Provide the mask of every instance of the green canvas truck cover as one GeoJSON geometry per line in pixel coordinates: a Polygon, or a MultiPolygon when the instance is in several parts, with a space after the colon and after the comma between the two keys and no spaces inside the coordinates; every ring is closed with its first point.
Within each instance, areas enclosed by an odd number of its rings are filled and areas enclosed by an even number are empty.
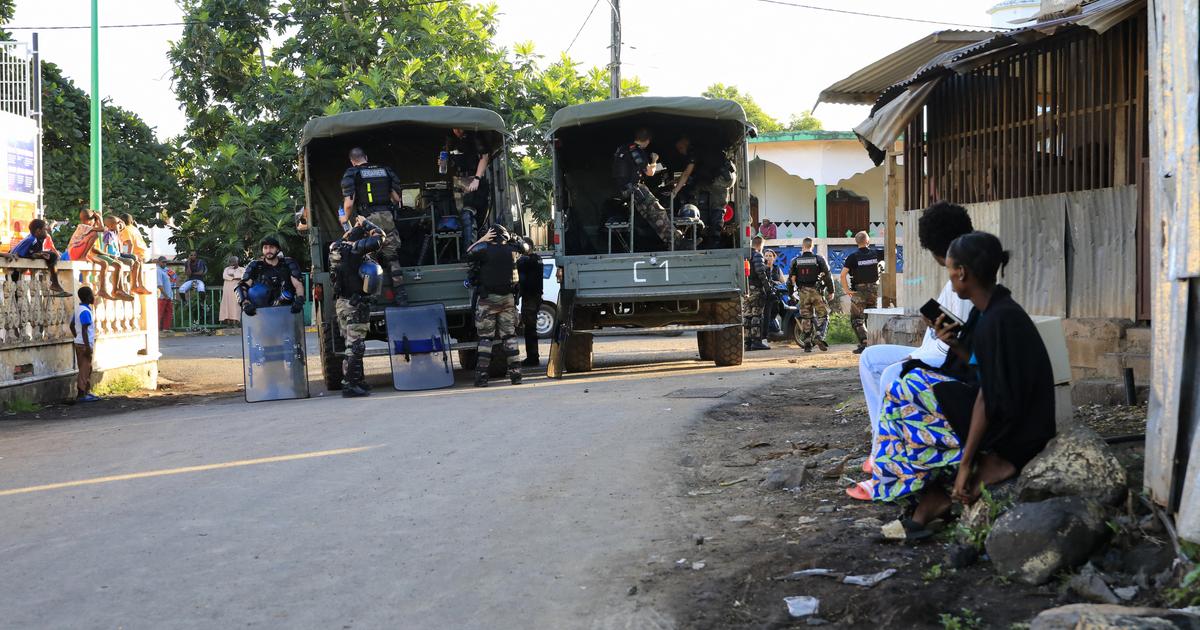
{"type": "Polygon", "coordinates": [[[753,127],[748,124],[742,107],[734,101],[723,99],[711,99],[700,97],[626,97],[571,106],[558,110],[552,119],[548,137],[553,137],[560,129],[617,119],[641,113],[651,113],[720,120],[736,121],[749,128],[750,135],[755,135],[753,127]]]}
{"type": "Polygon", "coordinates": [[[413,124],[446,128],[458,128],[479,131],[492,131],[505,134],[505,126],[501,117],[495,112],[481,108],[448,106],[402,106],[358,111],[311,119],[302,130],[300,147],[304,148],[313,140],[366,131],[398,124],[413,124]]]}

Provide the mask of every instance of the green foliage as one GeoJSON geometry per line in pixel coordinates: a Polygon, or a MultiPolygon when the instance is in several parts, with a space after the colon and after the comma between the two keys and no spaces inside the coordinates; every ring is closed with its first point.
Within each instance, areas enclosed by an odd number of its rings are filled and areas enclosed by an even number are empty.
{"type": "Polygon", "coordinates": [[[7,414],[29,413],[36,412],[42,409],[41,405],[31,401],[23,399],[13,399],[4,404],[4,409],[7,414]]]}
{"type": "Polygon", "coordinates": [[[927,582],[931,582],[941,578],[947,573],[943,569],[942,565],[939,563],[933,565],[922,574],[923,581],[927,582]]]}
{"type": "Polygon", "coordinates": [[[831,344],[836,344],[857,343],[858,339],[850,323],[848,315],[841,313],[831,313],[829,317],[829,324],[826,337],[827,342],[831,344]]]}
{"type": "Polygon", "coordinates": [[[951,530],[959,542],[963,544],[969,544],[980,550],[982,550],[996,520],[1011,506],[1013,501],[1011,497],[1003,501],[995,498],[986,486],[981,485],[979,501],[988,508],[984,519],[974,527],[968,527],[959,520],[951,530]]]}
{"type": "MultiPolygon", "coordinates": [[[[187,219],[178,236],[179,241],[200,244],[210,238],[202,230],[218,230],[214,242],[247,245],[247,234],[279,233],[289,253],[303,257],[305,249],[289,226],[304,197],[296,164],[296,140],[304,123],[312,117],[373,108],[417,104],[471,106],[493,109],[505,118],[514,137],[512,172],[527,205],[543,220],[550,216],[550,177],[544,133],[555,110],[567,105],[604,98],[608,93],[607,76],[599,67],[586,71],[566,56],[544,65],[531,44],[519,44],[511,51],[496,45],[497,7],[459,0],[415,5],[405,0],[343,0],[335,5],[322,0],[181,0],[189,24],[170,52],[176,93],[189,120],[176,165],[204,218],[187,219]],[[256,210],[246,217],[234,216],[249,207],[256,210]],[[231,157],[228,146],[239,152],[231,157]]],[[[626,94],[642,94],[646,89],[635,80],[623,85],[626,94]]]]}
{"type": "Polygon", "coordinates": [[[135,376],[128,374],[124,374],[103,382],[92,389],[92,393],[98,396],[103,397],[124,396],[142,389],[142,384],[135,376]]]}
{"type": "Polygon", "coordinates": [[[783,125],[764,111],[749,94],[742,93],[736,86],[713,83],[701,95],[707,98],[716,98],[732,100],[740,104],[745,112],[747,119],[760,133],[783,130],[783,125]]]}
{"type": "Polygon", "coordinates": [[[964,607],[957,615],[948,613],[944,613],[939,616],[938,620],[944,630],[974,630],[983,627],[983,621],[975,612],[964,607]]]}
{"type": "Polygon", "coordinates": [[[805,110],[798,115],[793,114],[784,129],[788,131],[815,131],[824,129],[821,121],[814,116],[810,110],[805,110]]]}
{"type": "MultiPolygon", "coordinates": [[[[139,222],[162,225],[166,218],[181,215],[187,205],[184,192],[170,166],[171,148],[156,139],[151,129],[135,114],[117,106],[103,105],[102,136],[104,212],[131,213],[139,222]]],[[[80,210],[89,206],[90,122],[90,97],[63,75],[55,64],[42,62],[44,119],[43,128],[45,205],[47,219],[75,222],[80,210]]]]}

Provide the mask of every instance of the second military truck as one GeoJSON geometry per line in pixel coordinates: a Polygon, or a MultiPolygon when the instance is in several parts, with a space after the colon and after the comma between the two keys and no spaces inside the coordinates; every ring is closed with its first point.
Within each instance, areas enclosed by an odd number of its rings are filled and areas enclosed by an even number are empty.
{"type": "MultiPolygon", "coordinates": [[[[550,357],[571,373],[592,370],[594,336],[696,331],[700,357],[722,366],[740,365],[744,350],[742,299],[747,287],[745,261],[749,254],[749,193],[746,183],[746,138],[754,133],[741,107],[734,101],[693,97],[633,97],[570,106],[555,113],[548,136],[552,145],[555,212],[555,253],[562,280],[558,330],[561,358],[550,357]],[[665,163],[666,176],[661,180],[647,176],[646,182],[684,236],[664,241],[641,213],[634,212],[615,179],[615,154],[632,143],[639,129],[653,134],[644,156],[665,163]],[[724,169],[733,181],[724,217],[717,213],[719,225],[702,226],[675,201],[673,180],[690,160],[675,149],[685,136],[697,161],[691,190],[705,190],[713,172],[724,169]],[[704,237],[720,230],[716,241],[704,237]]],[[[713,202],[706,196],[689,198],[702,207],[713,202]]],[[[713,223],[711,208],[701,208],[701,216],[713,223]]]]}

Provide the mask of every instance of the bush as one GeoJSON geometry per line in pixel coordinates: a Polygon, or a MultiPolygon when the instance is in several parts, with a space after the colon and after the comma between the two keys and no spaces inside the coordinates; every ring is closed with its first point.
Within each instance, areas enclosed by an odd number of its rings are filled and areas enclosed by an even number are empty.
{"type": "Polygon", "coordinates": [[[93,393],[98,396],[104,397],[121,396],[143,389],[141,382],[134,376],[129,374],[125,374],[116,377],[93,388],[93,393]]]}
{"type": "Polygon", "coordinates": [[[832,313],[830,316],[828,329],[826,337],[827,342],[831,344],[840,344],[857,343],[858,339],[850,324],[849,318],[846,314],[838,313],[832,313]]]}
{"type": "Polygon", "coordinates": [[[9,414],[37,412],[41,409],[41,405],[31,401],[23,399],[13,399],[4,405],[5,412],[9,414]]]}

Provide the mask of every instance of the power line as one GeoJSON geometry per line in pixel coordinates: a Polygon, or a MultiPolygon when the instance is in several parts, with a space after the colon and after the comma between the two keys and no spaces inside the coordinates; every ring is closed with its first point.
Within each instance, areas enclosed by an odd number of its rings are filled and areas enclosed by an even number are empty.
{"type": "MultiPolygon", "coordinates": [[[[100,29],[120,29],[177,26],[208,25],[215,26],[228,23],[243,22],[256,22],[266,20],[290,19],[348,14],[352,16],[376,15],[377,11],[357,13],[340,10],[328,10],[316,12],[268,15],[263,18],[250,16],[246,17],[238,17],[234,16],[207,20],[188,20],[173,22],[115,24],[99,25],[100,29]]],[[[90,29],[91,25],[83,25],[51,26],[22,26],[0,25],[0,29],[13,30],[33,30],[42,31],[90,29]]],[[[399,8],[406,9],[429,5],[446,3],[450,0],[415,0],[404,4],[399,8]]]]}
{"type": "Polygon", "coordinates": [[[565,50],[564,54],[568,53],[580,35],[582,31],[589,21],[598,5],[600,0],[596,0],[582,23],[568,46],[565,50]]]}
{"type": "Polygon", "coordinates": [[[757,2],[811,10],[858,16],[943,26],[951,26],[987,30],[1011,30],[1011,29],[989,26],[985,26],[948,22],[899,16],[878,14],[796,3],[783,0],[752,0],[757,2]]]}

